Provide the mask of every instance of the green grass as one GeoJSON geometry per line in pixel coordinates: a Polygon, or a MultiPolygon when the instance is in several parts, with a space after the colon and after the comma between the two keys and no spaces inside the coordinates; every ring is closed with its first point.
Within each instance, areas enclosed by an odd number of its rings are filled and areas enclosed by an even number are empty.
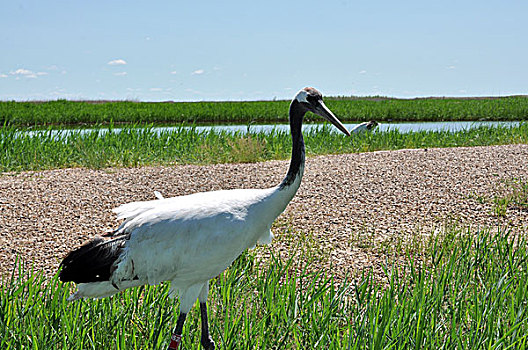
{"type": "Polygon", "coordinates": [[[514,178],[512,179],[505,179],[501,180],[500,185],[495,190],[498,194],[490,195],[480,195],[472,194],[468,197],[474,199],[481,204],[491,204],[491,214],[500,218],[507,218],[509,210],[525,212],[528,212],[528,182],[522,179],[514,178]]]}
{"type": "Polygon", "coordinates": [[[528,182],[521,179],[510,179],[506,180],[502,180],[501,185],[496,191],[500,193],[488,197],[484,196],[473,196],[481,203],[491,203],[492,213],[498,217],[506,218],[509,210],[525,212],[528,212],[528,182]]]}
{"type": "Polygon", "coordinates": [[[505,185],[509,191],[505,194],[500,196],[493,196],[494,212],[499,216],[506,216],[507,210],[509,208],[526,212],[528,212],[528,182],[517,179],[505,181],[505,185]]]}
{"type": "MultiPolygon", "coordinates": [[[[309,272],[308,267],[314,268],[307,259],[291,260],[271,259],[268,264],[258,266],[252,254],[244,254],[222,275],[211,281],[209,309],[212,335],[219,349],[302,349],[306,348],[353,349],[526,349],[528,344],[528,253],[525,239],[502,231],[481,230],[475,233],[467,229],[450,228],[428,240],[420,254],[407,254],[404,262],[398,267],[387,263],[383,283],[367,272],[351,281],[336,282],[333,277],[322,272],[309,272]]],[[[177,304],[167,299],[168,284],[131,289],[108,299],[66,302],[72,286],[58,282],[57,277],[47,279],[41,274],[20,268],[20,276],[2,281],[0,298],[0,349],[158,349],[166,346],[177,316],[177,304]]],[[[183,343],[185,349],[200,349],[200,322],[196,306],[188,317],[184,329],[183,343]]]]}
{"type": "MultiPolygon", "coordinates": [[[[234,133],[219,131],[199,131],[194,128],[179,128],[175,130],[158,133],[150,127],[124,127],[120,133],[101,127],[86,133],[76,130],[70,133],[62,131],[54,135],[51,129],[37,131],[32,135],[20,133],[18,128],[6,126],[0,128],[0,172],[34,170],[69,167],[81,167],[96,168],[170,164],[204,164],[234,162],[253,162],[274,159],[286,159],[290,157],[291,149],[291,138],[289,132],[276,130],[270,133],[240,132],[234,133]]],[[[528,143],[528,124],[524,123],[514,127],[483,127],[457,132],[439,131],[433,132],[429,131],[401,133],[396,130],[363,134],[347,137],[334,131],[331,126],[323,126],[304,133],[308,155],[339,153],[362,152],[408,148],[450,147],[524,143],[528,143]]]]}
{"type": "MultiPolygon", "coordinates": [[[[26,102],[0,101],[0,123],[14,126],[98,124],[119,123],[217,123],[221,122],[242,123],[270,123],[287,122],[288,116],[289,101],[217,102],[197,102],[157,103],[122,101],[112,102],[91,102],[59,100],[44,102],[26,102]]],[[[353,98],[327,98],[327,106],[343,121],[402,121],[515,120],[528,120],[528,97],[522,96],[510,96],[512,97],[461,99],[452,98],[430,99],[353,98]]]]}

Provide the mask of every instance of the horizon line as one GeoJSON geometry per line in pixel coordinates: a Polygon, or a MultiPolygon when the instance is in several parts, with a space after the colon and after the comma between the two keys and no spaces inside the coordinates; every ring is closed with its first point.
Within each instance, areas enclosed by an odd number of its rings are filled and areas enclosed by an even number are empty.
{"type": "MultiPolygon", "coordinates": [[[[42,103],[62,101],[73,102],[81,102],[97,104],[126,102],[141,103],[229,103],[258,102],[270,102],[291,101],[287,98],[283,99],[279,98],[247,100],[165,100],[158,101],[148,100],[142,100],[134,98],[116,99],[78,99],[59,98],[46,100],[38,99],[29,99],[25,100],[19,99],[12,99],[8,100],[0,99],[0,102],[31,103],[42,103]]],[[[436,95],[408,97],[401,97],[381,95],[331,95],[323,97],[326,100],[371,100],[375,101],[392,100],[421,100],[450,99],[467,100],[513,98],[528,98],[528,94],[512,94],[510,95],[485,95],[463,96],[436,95]]]]}

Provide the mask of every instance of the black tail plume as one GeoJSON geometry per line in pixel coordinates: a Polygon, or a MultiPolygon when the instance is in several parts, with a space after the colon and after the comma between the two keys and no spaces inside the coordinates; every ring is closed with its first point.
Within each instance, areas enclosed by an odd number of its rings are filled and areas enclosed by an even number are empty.
{"type": "Polygon", "coordinates": [[[102,281],[108,281],[114,269],[113,265],[122,251],[126,240],[126,236],[121,236],[111,240],[105,240],[101,238],[96,238],[69,253],[63,260],[60,265],[61,269],[59,275],[60,280],[64,282],[72,281],[76,283],[84,283],[102,281]]]}

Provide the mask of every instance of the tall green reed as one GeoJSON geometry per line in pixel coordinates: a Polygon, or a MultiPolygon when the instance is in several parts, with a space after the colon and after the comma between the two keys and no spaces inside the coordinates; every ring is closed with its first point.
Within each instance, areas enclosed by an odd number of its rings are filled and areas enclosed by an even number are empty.
{"type": "MultiPolygon", "coordinates": [[[[0,101],[0,124],[5,123],[16,126],[94,124],[101,123],[107,124],[111,121],[118,123],[208,123],[229,122],[248,123],[252,122],[267,123],[287,122],[289,101],[209,102],[195,102],[161,103],[121,101],[99,101],[93,102],[59,100],[43,102],[28,102],[0,101]]],[[[429,121],[482,120],[526,120],[528,116],[528,98],[524,96],[509,96],[511,97],[462,99],[451,98],[431,99],[358,98],[327,98],[327,104],[342,120],[351,121],[375,120],[380,121],[429,121]]]]}
{"type": "MultiPolygon", "coordinates": [[[[34,131],[33,133],[22,132],[10,126],[0,127],[0,172],[11,171],[34,170],[68,167],[84,167],[95,168],[169,164],[202,164],[236,162],[252,162],[273,159],[287,159],[291,152],[291,137],[288,132],[275,129],[268,133],[262,132],[231,132],[180,127],[174,130],[158,131],[150,127],[127,126],[117,131],[112,128],[99,127],[89,131],[55,131],[51,129],[34,131]]],[[[416,148],[471,146],[522,143],[528,143],[528,124],[523,123],[518,126],[508,127],[503,126],[478,128],[456,132],[440,131],[427,131],[404,133],[395,130],[354,135],[350,138],[335,132],[327,124],[305,132],[305,141],[308,155],[416,148]]]]}
{"type": "MultiPolygon", "coordinates": [[[[258,263],[252,254],[244,254],[223,274],[212,280],[209,305],[212,334],[219,348],[230,349],[252,348],[267,349],[302,348],[351,349],[483,349],[526,349],[528,340],[528,255],[525,237],[512,237],[510,232],[500,229],[469,230],[452,227],[430,239],[419,258],[408,253],[404,262],[398,265],[386,263],[384,276],[375,276],[369,271],[351,280],[336,281],[332,275],[302,262],[303,256],[285,260],[273,257],[267,262],[258,263]]],[[[58,281],[57,276],[47,280],[42,274],[19,267],[19,275],[3,281],[0,288],[0,349],[46,349],[70,348],[87,349],[155,349],[165,346],[177,316],[177,304],[167,298],[168,285],[139,287],[102,300],[65,301],[72,288],[58,281]]],[[[188,317],[183,338],[185,348],[199,348],[200,324],[198,308],[194,308],[188,317]]]]}

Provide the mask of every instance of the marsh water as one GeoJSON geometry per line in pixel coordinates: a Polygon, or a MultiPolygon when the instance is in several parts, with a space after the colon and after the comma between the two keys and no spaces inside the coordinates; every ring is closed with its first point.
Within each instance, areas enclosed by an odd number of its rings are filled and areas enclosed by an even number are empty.
{"type": "MultiPolygon", "coordinates": [[[[517,121],[504,122],[502,121],[454,121],[456,122],[449,121],[445,122],[413,122],[391,123],[382,123],[378,124],[376,131],[382,132],[392,130],[398,130],[402,133],[425,131],[446,131],[453,132],[475,128],[484,127],[495,127],[499,126],[506,127],[512,127],[517,126],[521,123],[517,121]]],[[[182,128],[193,128],[199,132],[206,132],[210,130],[230,132],[251,132],[256,133],[263,132],[268,133],[274,131],[289,131],[289,124],[248,124],[242,125],[213,125],[177,126],[154,126],[149,129],[155,132],[166,132],[175,131],[182,128]]],[[[59,135],[64,136],[73,133],[88,133],[95,130],[104,133],[110,130],[105,127],[96,128],[49,129],[45,131],[55,135],[59,135]]],[[[308,131],[314,128],[321,127],[322,124],[303,124],[303,130],[308,131]]],[[[43,132],[42,130],[29,130],[20,132],[32,135],[43,132]]],[[[360,123],[344,123],[347,129],[351,130],[360,123]]],[[[112,127],[112,132],[120,132],[122,127],[112,127]]]]}
{"type": "MultiPolygon", "coordinates": [[[[415,122],[393,123],[380,123],[376,130],[381,132],[396,129],[403,133],[409,132],[426,131],[440,131],[442,130],[454,132],[467,129],[476,128],[483,126],[487,127],[502,126],[517,126],[520,122],[478,121],[480,122],[464,121],[458,121],[456,122],[415,122]]],[[[248,129],[252,132],[269,132],[274,129],[286,131],[290,129],[288,124],[279,124],[265,125],[226,125],[204,126],[196,126],[196,130],[207,130],[213,128],[218,131],[223,130],[235,132],[236,131],[247,131],[248,129]]],[[[304,124],[302,130],[309,130],[321,126],[321,124],[304,124]]],[[[347,129],[351,130],[360,123],[344,123],[347,129]]],[[[160,130],[166,130],[172,127],[160,127],[160,130]]]]}

